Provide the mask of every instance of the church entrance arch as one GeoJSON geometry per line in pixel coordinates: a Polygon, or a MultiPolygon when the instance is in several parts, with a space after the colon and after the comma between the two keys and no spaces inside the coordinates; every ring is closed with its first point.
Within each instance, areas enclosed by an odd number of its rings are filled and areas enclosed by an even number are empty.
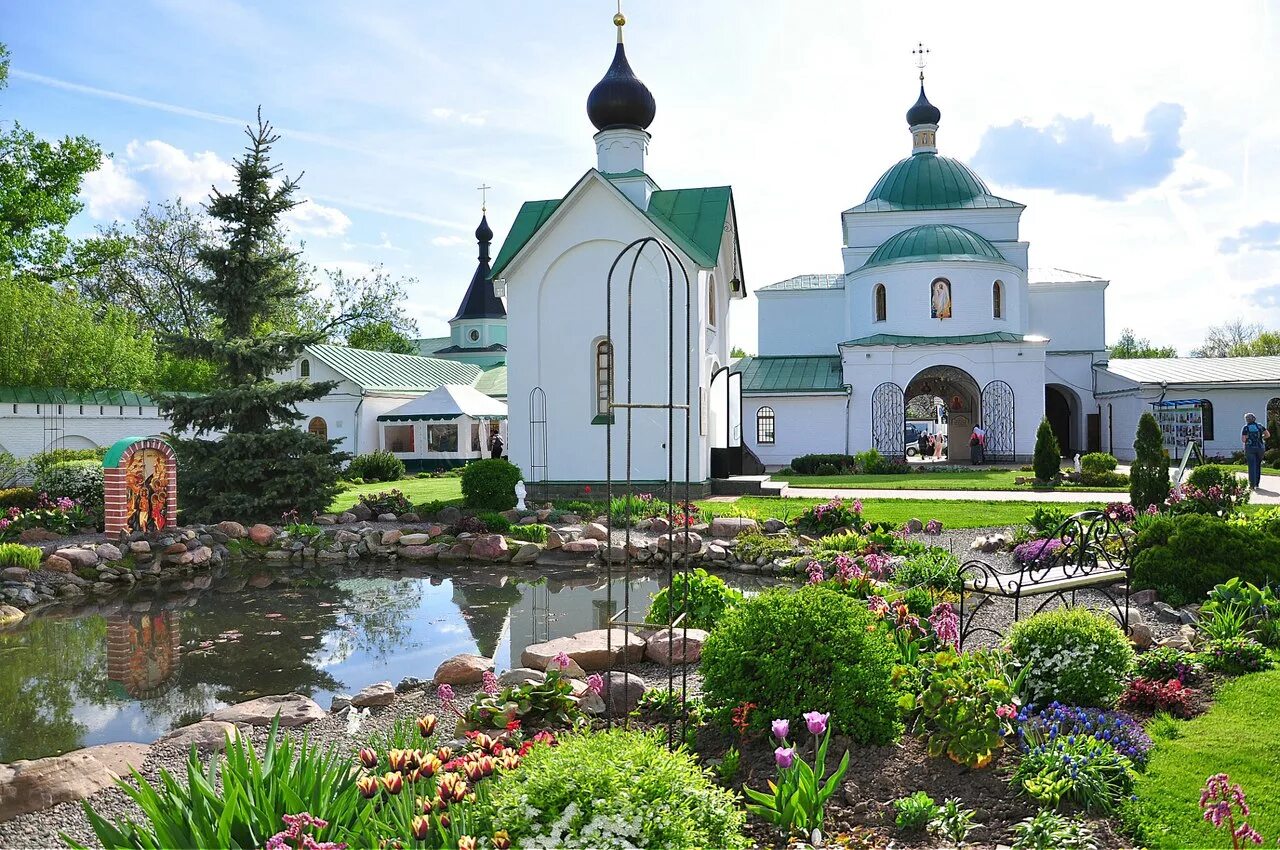
{"type": "Polygon", "coordinates": [[[940,365],[926,368],[917,374],[907,385],[905,396],[910,399],[922,395],[933,396],[942,399],[946,423],[940,427],[939,433],[946,436],[946,456],[952,462],[964,462],[970,459],[969,435],[981,416],[982,394],[975,379],[962,369],[952,366],[940,365]]]}
{"type": "Polygon", "coordinates": [[[884,382],[877,386],[871,395],[871,423],[872,447],[885,457],[895,459],[905,459],[905,421],[906,403],[903,389],[893,382],[884,382]]]}
{"type": "Polygon", "coordinates": [[[1061,454],[1065,456],[1072,456],[1077,451],[1072,435],[1075,407],[1074,393],[1064,388],[1053,385],[1045,385],[1045,415],[1058,442],[1061,454]]]}

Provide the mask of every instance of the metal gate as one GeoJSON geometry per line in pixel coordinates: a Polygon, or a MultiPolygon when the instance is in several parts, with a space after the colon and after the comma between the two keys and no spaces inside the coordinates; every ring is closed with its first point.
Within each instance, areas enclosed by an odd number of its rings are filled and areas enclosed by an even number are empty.
{"type": "Polygon", "coordinates": [[[987,459],[995,462],[1012,463],[1016,461],[1015,444],[1015,407],[1014,394],[1010,385],[1002,380],[995,380],[988,383],[981,391],[981,423],[986,431],[985,452],[987,459]]]}
{"type": "Polygon", "coordinates": [[[529,403],[529,429],[530,441],[529,482],[545,481],[547,477],[547,417],[545,392],[539,385],[530,390],[529,403]]]}
{"type": "MultiPolygon", "coordinates": [[[[611,361],[606,428],[606,505],[613,505],[616,485],[623,484],[619,495],[634,496],[632,475],[633,413],[637,410],[666,411],[666,481],[644,486],[665,496],[667,530],[657,558],[666,571],[662,577],[668,603],[665,619],[674,655],[677,634],[682,645],[688,640],[686,616],[676,608],[688,610],[688,581],[675,588],[676,573],[686,579],[690,558],[684,553],[691,540],[685,524],[692,498],[691,477],[692,468],[691,421],[694,381],[693,305],[694,291],[687,271],[672,248],[652,236],[634,240],[618,254],[609,269],[606,288],[606,336],[613,356],[625,349],[626,361],[621,369],[611,361]],[[658,253],[657,266],[665,262],[667,307],[666,399],[635,399],[632,394],[634,353],[633,326],[636,270],[646,249],[658,253]],[[615,336],[614,315],[615,273],[628,256],[622,347],[615,336]],[[625,436],[625,482],[614,481],[614,440],[620,430],[625,436]],[[677,313],[677,268],[683,279],[684,310],[677,313]],[[683,353],[677,350],[677,315],[683,315],[683,353]],[[677,398],[678,369],[683,369],[683,398],[677,398]],[[618,376],[624,381],[623,401],[615,396],[618,376]],[[677,458],[683,453],[683,472],[677,471],[677,458]]],[[[606,636],[608,663],[605,686],[606,724],[630,723],[624,705],[618,718],[614,716],[615,700],[609,697],[614,684],[628,691],[624,675],[615,680],[614,632],[619,631],[624,645],[629,651],[634,629],[654,629],[644,623],[645,610],[632,610],[633,544],[632,499],[627,498],[620,516],[607,509],[609,538],[603,557],[606,570],[606,607],[611,612],[614,606],[614,580],[622,578],[623,606],[610,618],[606,636]],[[623,521],[622,541],[615,536],[614,524],[623,521]]],[[[688,666],[681,663],[678,677],[674,666],[668,665],[667,742],[673,748],[684,741],[688,731],[688,666]]],[[[651,355],[660,350],[661,339],[644,338],[642,363],[662,362],[651,355]]],[[[662,291],[640,294],[639,301],[643,308],[660,309],[662,291]]]]}
{"type": "Polygon", "coordinates": [[[903,389],[894,382],[884,382],[877,386],[871,395],[871,425],[872,447],[888,458],[905,459],[905,401],[903,389]]]}

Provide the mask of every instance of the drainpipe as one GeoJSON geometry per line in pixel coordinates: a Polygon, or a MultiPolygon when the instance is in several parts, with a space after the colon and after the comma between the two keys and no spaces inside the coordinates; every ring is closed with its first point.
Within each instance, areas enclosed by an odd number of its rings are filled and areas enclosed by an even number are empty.
{"type": "Polygon", "coordinates": [[[842,386],[846,393],[846,404],[845,425],[844,429],[845,433],[845,455],[849,455],[850,445],[850,438],[849,434],[851,402],[853,390],[852,384],[843,384],[842,386]]]}
{"type": "Polygon", "coordinates": [[[353,455],[359,455],[360,425],[360,412],[366,394],[362,393],[355,409],[354,414],[354,431],[355,435],[353,443],[353,455]]]}

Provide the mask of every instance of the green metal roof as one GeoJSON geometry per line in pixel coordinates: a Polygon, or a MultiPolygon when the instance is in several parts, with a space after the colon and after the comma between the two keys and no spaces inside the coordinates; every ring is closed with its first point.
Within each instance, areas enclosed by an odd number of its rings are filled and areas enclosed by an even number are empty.
{"type": "Polygon", "coordinates": [[[452,345],[452,336],[443,336],[445,337],[421,338],[412,340],[413,345],[418,349],[419,355],[429,357],[437,351],[448,346],[452,345]]]}
{"type": "Polygon", "coordinates": [[[610,180],[628,178],[645,177],[649,176],[645,172],[639,169],[631,169],[625,172],[601,172],[604,177],[610,180]]]}
{"type": "Polygon", "coordinates": [[[1026,341],[1024,337],[1018,334],[1007,332],[991,332],[980,334],[944,336],[928,336],[879,334],[851,340],[841,343],[841,346],[851,347],[872,346],[954,345],[992,343],[1018,343],[1026,341]]]}
{"type": "Polygon", "coordinates": [[[49,404],[75,404],[136,407],[143,406],[154,406],[156,402],[144,394],[127,390],[100,390],[78,391],[61,388],[0,386],[0,403],[49,404]]]}
{"type": "Polygon", "coordinates": [[[863,268],[897,263],[977,260],[1005,262],[1004,256],[987,239],[972,231],[951,225],[941,224],[926,224],[910,228],[892,236],[878,247],[867,260],[863,268]]]}
{"type": "Polygon", "coordinates": [[[844,274],[810,274],[797,276],[759,288],[756,292],[769,291],[831,290],[844,289],[844,274]]]}
{"type": "Polygon", "coordinates": [[[502,365],[487,369],[480,375],[474,385],[474,389],[491,397],[505,399],[507,395],[507,365],[502,365]]]}
{"type": "Polygon", "coordinates": [[[332,345],[314,345],[306,347],[305,351],[366,390],[393,392],[427,392],[443,384],[473,385],[480,373],[479,366],[447,360],[358,349],[332,345]]]}
{"type": "Polygon", "coordinates": [[[1020,204],[994,196],[978,175],[960,161],[928,152],[920,152],[899,161],[881,176],[863,203],[848,211],[860,212],[907,210],[985,208],[1021,208],[1020,204]]]}
{"type": "MultiPolygon", "coordinates": [[[[655,191],[650,196],[648,209],[643,214],[682,251],[703,268],[716,265],[733,191],[727,186],[699,188],[655,191]]],[[[563,199],[525,202],[521,207],[493,264],[490,279],[499,276],[561,204],[563,199]]],[[[603,174],[606,179],[622,177],[641,176],[643,172],[636,171],[619,174],[603,174]]]]}
{"type": "Polygon", "coordinates": [[[803,356],[756,356],[743,358],[731,366],[731,372],[742,372],[742,392],[751,394],[792,393],[844,393],[840,356],[808,355],[803,356]]]}
{"type": "Polygon", "coordinates": [[[125,451],[132,445],[137,442],[151,438],[143,436],[136,436],[121,439],[112,444],[104,456],[102,463],[103,469],[113,469],[118,467],[125,451]]]}

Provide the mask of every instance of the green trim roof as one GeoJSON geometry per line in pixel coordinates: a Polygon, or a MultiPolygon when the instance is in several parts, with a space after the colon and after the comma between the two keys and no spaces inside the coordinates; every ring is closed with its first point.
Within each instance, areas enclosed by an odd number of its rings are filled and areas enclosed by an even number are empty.
{"type": "Polygon", "coordinates": [[[841,360],[840,356],[820,355],[799,356],[756,356],[743,358],[732,365],[730,371],[742,373],[742,392],[749,394],[818,393],[844,393],[841,360]]]}
{"type": "Polygon", "coordinates": [[[1007,262],[1001,252],[985,238],[974,232],[954,225],[938,224],[924,224],[899,232],[880,245],[870,256],[862,268],[886,265],[895,263],[971,261],[1007,262]]]}
{"type": "Polygon", "coordinates": [[[884,334],[879,334],[851,340],[841,343],[842,347],[881,346],[950,345],[997,343],[1020,343],[1028,340],[1021,335],[1008,332],[990,332],[981,334],[944,336],[927,336],[884,334]]]}
{"type": "Polygon", "coordinates": [[[472,385],[482,372],[477,365],[447,360],[358,349],[332,345],[313,345],[306,348],[306,353],[324,363],[365,390],[392,392],[427,392],[443,384],[472,385]]]}
{"type": "Polygon", "coordinates": [[[142,436],[121,438],[113,443],[103,457],[102,465],[104,469],[112,469],[117,468],[125,452],[129,447],[138,442],[143,440],[152,439],[152,437],[142,436]]]}
{"type": "Polygon", "coordinates": [[[771,291],[833,290],[845,289],[844,274],[811,274],[797,276],[759,288],[756,292],[771,291]]]}
{"type": "Polygon", "coordinates": [[[904,210],[999,208],[1022,208],[1021,204],[994,196],[978,175],[961,161],[928,152],[920,152],[901,160],[884,173],[873,187],[863,204],[853,208],[847,212],[875,212],[904,210]]]}
{"type": "Polygon", "coordinates": [[[489,277],[492,279],[498,276],[560,205],[562,199],[545,200],[524,202],[518,212],[493,264],[489,277]]]}
{"type": "Polygon", "coordinates": [[[39,404],[76,404],[135,407],[155,406],[156,402],[148,396],[134,391],[112,389],[79,391],[62,388],[0,386],[0,403],[39,404]]]}
{"type": "Polygon", "coordinates": [[[484,394],[494,398],[507,399],[507,365],[502,365],[487,369],[480,375],[474,385],[475,389],[484,394]]]}

